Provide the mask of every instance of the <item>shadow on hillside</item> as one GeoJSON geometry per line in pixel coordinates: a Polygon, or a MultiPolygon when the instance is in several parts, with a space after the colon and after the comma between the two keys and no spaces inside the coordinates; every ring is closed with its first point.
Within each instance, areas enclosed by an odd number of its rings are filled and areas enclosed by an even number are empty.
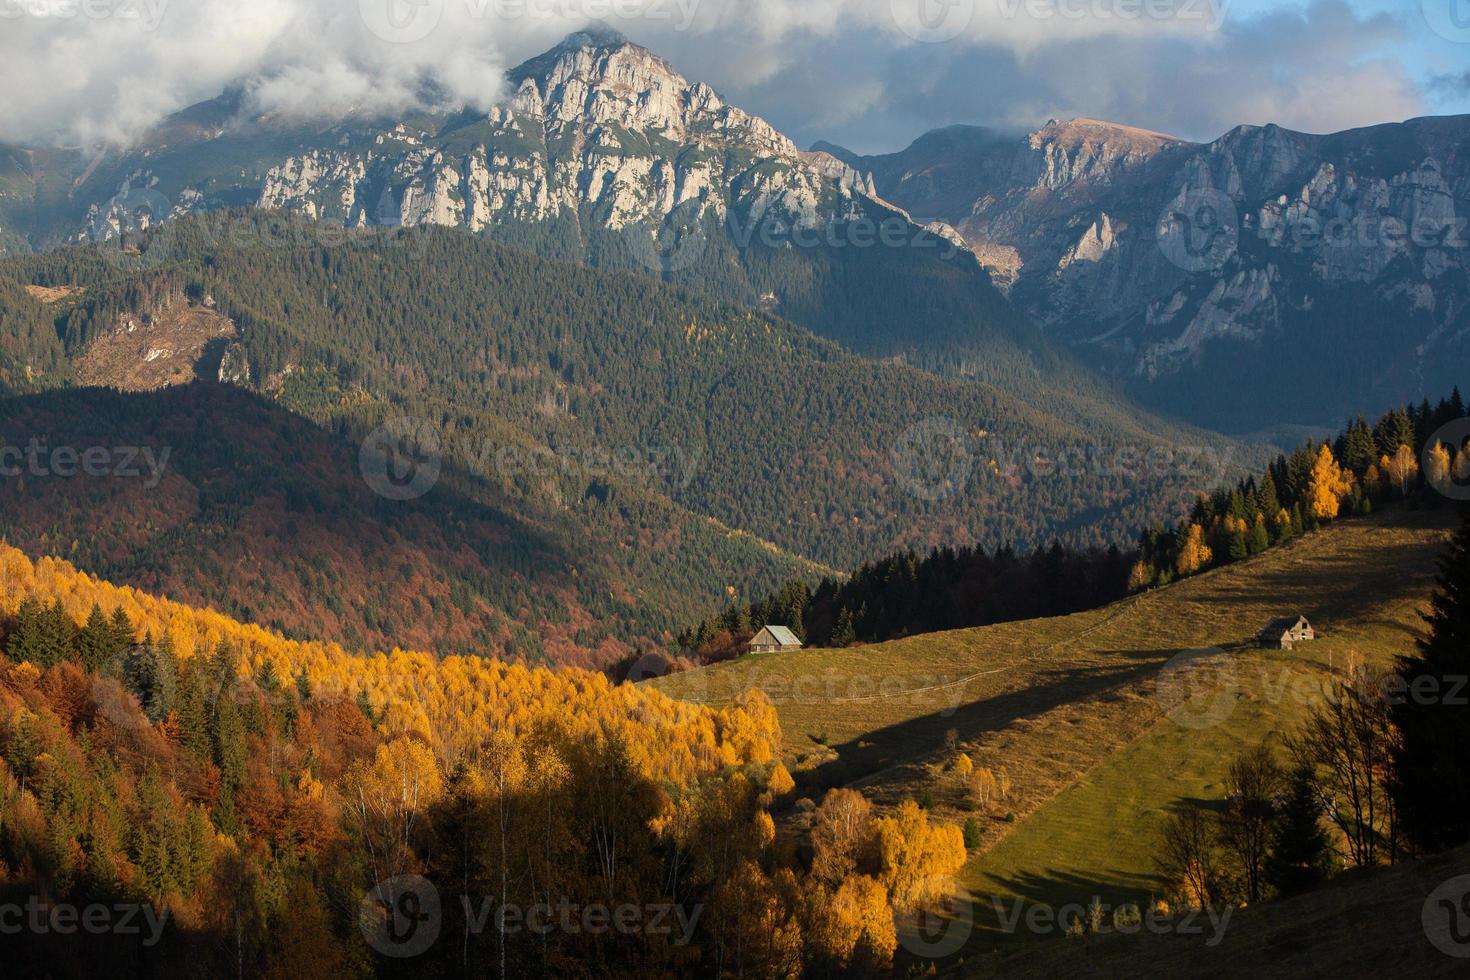
{"type": "Polygon", "coordinates": [[[937,711],[863,734],[862,738],[832,746],[838,757],[798,776],[800,791],[814,797],[832,787],[850,784],[902,762],[908,762],[943,747],[946,732],[953,728],[964,741],[988,732],[1004,729],[1020,720],[1038,716],[1061,706],[1101,696],[1124,687],[1153,672],[1173,651],[1129,651],[1118,656],[1134,661],[1126,664],[1041,671],[1033,684],[987,698],[955,705],[948,702],[955,692],[934,691],[937,711]]]}
{"type": "Polygon", "coordinates": [[[1374,605],[1421,592],[1435,572],[1435,562],[1421,542],[1397,541],[1384,543],[1374,551],[1366,572],[1362,555],[1350,552],[1299,558],[1290,566],[1256,570],[1254,575],[1221,577],[1212,581],[1211,595],[1199,597],[1206,601],[1215,599],[1280,608],[1283,615],[1300,611],[1328,631],[1334,618],[1344,618],[1374,605]]]}
{"type": "Polygon", "coordinates": [[[1114,869],[1101,869],[1084,873],[1050,870],[1040,873],[1024,872],[1011,876],[993,878],[999,894],[983,892],[974,894],[973,913],[975,931],[981,938],[1015,940],[1048,939],[1061,937],[1073,917],[1085,917],[1087,906],[1096,898],[1110,915],[1120,905],[1134,903],[1142,906],[1161,894],[1161,883],[1114,869]]]}

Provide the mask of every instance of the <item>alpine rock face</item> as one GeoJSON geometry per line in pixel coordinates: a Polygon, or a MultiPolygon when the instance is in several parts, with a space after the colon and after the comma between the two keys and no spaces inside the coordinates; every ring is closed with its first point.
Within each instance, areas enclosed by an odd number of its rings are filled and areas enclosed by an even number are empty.
{"type": "Polygon", "coordinates": [[[801,151],[770,124],[723,101],[710,86],[683,78],[668,63],[608,29],[573,33],[555,48],[510,72],[511,96],[485,114],[451,107],[394,120],[349,118],[324,127],[247,113],[243,88],[179,113],[121,156],[47,155],[0,146],[0,234],[34,247],[107,238],[166,217],[227,207],[284,209],[353,227],[435,225],[480,230],[567,221],[584,240],[600,229],[616,232],[641,225],[657,231],[732,215],[808,229],[875,209],[890,217],[897,211],[877,200],[873,186],[827,153],[801,151]]]}
{"type": "Polygon", "coordinates": [[[1321,425],[1453,383],[1470,346],[1470,117],[1428,118],[1319,137],[1266,126],[1240,127],[1207,145],[1095,120],[1057,121],[1023,137],[963,126],[930,133],[899,153],[864,158],[824,143],[802,152],[782,133],[613,31],[594,27],[509,72],[507,97],[486,113],[452,106],[385,119],[352,116],[326,123],[251,113],[247,84],[175,115],[128,151],[98,156],[0,146],[0,253],[122,237],[179,214],[242,207],[282,209],[353,228],[447,226],[491,236],[551,257],[646,273],[795,321],[860,353],[978,377],[1050,407],[1057,391],[1086,383],[1056,365],[1055,348],[1119,378],[1145,403],[1214,427],[1243,433],[1287,422],[1321,425]]]}
{"type": "Polygon", "coordinates": [[[1282,421],[1328,424],[1353,406],[1351,392],[1366,391],[1385,404],[1460,381],[1470,341],[1470,117],[1436,117],[1318,137],[1271,126],[1240,127],[1207,145],[1093,120],[1055,122],[1022,138],[962,126],[929,134],[899,154],[862,158],[828,146],[852,168],[873,176],[877,191],[922,220],[952,224],[1016,304],[1051,334],[1126,378],[1141,397],[1198,420],[1235,430],[1282,421]]]}
{"type": "Polygon", "coordinates": [[[790,319],[868,355],[936,361],[941,354],[967,358],[980,374],[1027,358],[1038,337],[996,291],[983,267],[943,224],[925,228],[879,197],[871,181],[825,151],[802,151],[767,122],[724,101],[708,84],[687,80],[662,59],[604,27],[580,32],[508,73],[509,95],[486,113],[453,106],[387,120],[354,116],[325,125],[250,113],[247,85],[177,114],[126,153],[87,160],[79,154],[20,155],[13,180],[0,182],[0,250],[122,238],[166,218],[242,206],[286,210],[350,228],[446,226],[480,233],[557,258],[651,274],[790,319]],[[921,321],[912,312],[927,307],[935,312],[921,321]]]}
{"type": "Polygon", "coordinates": [[[819,154],[804,154],[765,121],[727,104],[706,84],[688,82],[664,61],[615,34],[601,31],[574,34],[552,51],[511,71],[514,96],[482,117],[450,116],[429,133],[401,123],[376,135],[367,147],[324,147],[289,157],[264,173],[256,205],[267,208],[286,208],[355,225],[443,225],[479,231],[498,225],[577,219],[587,212],[601,228],[618,231],[641,224],[657,229],[681,208],[696,218],[710,215],[723,220],[733,208],[779,211],[797,223],[816,224],[825,212],[866,191],[844,168],[819,154]]]}

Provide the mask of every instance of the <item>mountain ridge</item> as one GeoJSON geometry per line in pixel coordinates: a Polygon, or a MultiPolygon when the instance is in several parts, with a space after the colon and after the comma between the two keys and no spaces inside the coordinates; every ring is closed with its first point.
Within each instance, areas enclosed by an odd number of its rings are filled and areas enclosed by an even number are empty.
{"type": "Polygon", "coordinates": [[[850,167],[873,175],[877,192],[922,219],[942,221],[954,227],[1016,304],[1055,340],[1118,377],[1144,403],[1229,432],[1286,423],[1329,424],[1459,380],[1447,369],[1470,345],[1470,258],[1464,220],[1470,213],[1470,116],[1435,116],[1322,135],[1299,133],[1276,125],[1238,126],[1203,145],[1092,121],[1051,124],[1015,140],[982,129],[948,129],[925,135],[897,154],[847,158],[850,167]]]}

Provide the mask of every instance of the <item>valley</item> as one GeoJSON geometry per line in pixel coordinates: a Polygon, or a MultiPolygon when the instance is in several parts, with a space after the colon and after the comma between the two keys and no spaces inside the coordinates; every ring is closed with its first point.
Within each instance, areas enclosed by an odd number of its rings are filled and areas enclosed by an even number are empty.
{"type": "MultiPolygon", "coordinates": [[[[290,631],[354,644],[480,650],[594,665],[668,643],[671,632],[730,595],[759,595],[788,579],[857,565],[867,556],[903,548],[1004,541],[1021,548],[1125,544],[1149,517],[1183,508],[1198,493],[1260,456],[1261,450],[1128,409],[1111,396],[1070,395],[1093,407],[1079,416],[1038,408],[1000,388],[859,357],[790,323],[639,277],[551,262],[459,231],[368,232],[338,243],[312,223],[258,214],[223,219],[184,218],[167,228],[168,265],[121,274],[104,249],[81,248],[0,263],[28,286],[67,292],[45,306],[23,293],[4,309],[18,323],[53,324],[70,382],[144,391],[163,383],[199,379],[188,392],[154,392],[121,413],[99,409],[115,397],[78,388],[38,414],[13,401],[0,425],[9,442],[173,446],[180,494],[163,529],[97,540],[93,492],[144,507],[139,488],[43,481],[25,488],[37,521],[13,519],[3,532],[32,548],[81,541],[73,556],[106,575],[210,603],[290,631]],[[394,586],[371,571],[390,561],[386,550],[341,581],[379,580],[384,593],[371,601],[339,586],[326,616],[315,583],[357,548],[343,527],[328,534],[309,559],[290,553],[302,540],[285,528],[333,514],[344,498],[368,525],[387,525],[385,548],[427,511],[445,534],[461,506],[484,507],[494,530],[429,565],[460,570],[430,590],[389,598],[394,586]],[[424,420],[436,438],[441,475],[422,500],[373,503],[353,454],[369,432],[403,417],[424,420]],[[252,527],[278,542],[290,573],[273,585],[227,583],[197,567],[210,553],[179,548],[188,527],[245,548],[236,531],[252,527]],[[254,467],[270,457],[230,458],[230,445],[277,444],[272,427],[291,432],[278,466],[306,455],[322,465],[263,480],[254,467]],[[202,473],[226,481],[229,492],[200,494],[202,473]],[[209,405],[220,421],[200,428],[197,406],[209,405]]],[[[33,364],[52,352],[37,341],[33,364]]]]}
{"type": "Polygon", "coordinates": [[[6,977],[684,980],[908,980],[919,977],[1450,977],[1470,956],[1470,411],[1460,385],[1470,380],[1470,93],[1460,20],[1429,1],[1409,14],[1354,1],[1130,8],[944,2],[659,4],[595,22],[564,5],[278,1],[0,10],[0,949],[6,977]]]}

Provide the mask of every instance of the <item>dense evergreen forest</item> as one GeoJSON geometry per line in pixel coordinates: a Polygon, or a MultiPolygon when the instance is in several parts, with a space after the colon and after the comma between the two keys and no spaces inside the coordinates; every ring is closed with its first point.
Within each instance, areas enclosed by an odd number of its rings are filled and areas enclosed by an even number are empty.
{"type": "Polygon", "coordinates": [[[1136,549],[1066,549],[1058,542],[1023,557],[1007,546],[988,554],[983,548],[934,548],[923,558],[911,551],[865,565],[846,579],[825,578],[814,589],[807,580],[793,579],[755,603],[733,605],[678,635],[680,650],[705,664],[742,654],[750,637],[766,624],[787,625],[808,645],[827,647],[881,641],[914,634],[1070,613],[1103,605],[1137,591],[1253,555],[1341,516],[1369,514],[1374,507],[1402,501],[1413,506],[1440,506],[1447,498],[1437,487],[1470,481],[1470,433],[1450,431],[1467,413],[1459,388],[1432,407],[1428,401],[1387,412],[1373,424],[1358,416],[1332,442],[1308,442],[1290,455],[1279,454],[1262,474],[1200,496],[1188,518],[1168,529],[1159,523],[1142,533],[1136,549]]]}
{"type": "Polygon", "coordinates": [[[358,448],[375,422],[371,413],[341,415],[330,432],[262,397],[229,385],[196,384],[152,393],[126,394],[95,389],[63,390],[0,401],[0,444],[15,447],[135,447],[132,478],[38,476],[25,472],[0,480],[0,537],[35,554],[61,554],[92,571],[302,637],[327,637],[357,649],[388,649],[400,645],[441,653],[462,652],[541,662],[599,664],[641,646],[662,645],[670,625],[694,616],[731,586],[760,588],[811,568],[635,487],[601,496],[579,494],[561,507],[505,494],[479,480],[446,473],[432,492],[415,501],[379,498],[358,474],[358,448]]]}
{"type": "MultiPolygon", "coordinates": [[[[480,601],[516,622],[524,605],[533,627],[556,646],[669,643],[674,628],[727,597],[762,595],[784,580],[903,549],[1066,545],[1102,548],[1131,541],[1134,528],[1162,514],[1177,514],[1232,463],[1230,443],[1131,414],[1100,397],[1082,422],[1040,410],[989,385],[863,359],[780,319],[630,275],[557,264],[495,242],[449,230],[351,233],[258,213],[170,222],[156,256],[79,248],[8,260],[2,267],[14,282],[75,290],[43,303],[21,292],[13,296],[14,348],[35,365],[56,363],[59,347],[75,359],[118,328],[119,317],[148,318],[181,305],[219,311],[239,328],[223,359],[233,378],[350,443],[393,416],[425,419],[437,432],[446,464],[442,490],[534,524],[578,570],[569,587],[517,602],[515,588],[445,586],[440,605],[480,601]],[[622,573],[611,587],[597,566],[622,573]]],[[[312,617],[297,582],[320,577],[293,571],[279,587],[253,586],[244,597],[209,594],[201,583],[177,593],[281,626],[372,645],[387,639],[394,621],[426,648],[441,649],[465,632],[450,620],[385,596],[334,621],[312,617]]],[[[202,558],[181,530],[158,536],[140,555],[103,555],[83,507],[61,506],[37,523],[18,515],[6,530],[15,540],[58,548],[106,573],[160,589],[218,580],[196,574],[202,558]]],[[[481,550],[487,568],[468,577],[486,582],[498,563],[526,564],[520,548],[481,550]]],[[[249,524],[217,508],[198,523],[214,538],[249,524]]],[[[515,653],[535,650],[497,621],[493,633],[515,653]]],[[[47,512],[44,486],[32,481],[33,517],[47,512]]],[[[33,369],[30,388],[59,381],[67,365],[46,376],[33,369]]],[[[92,417],[83,400],[75,403],[76,418],[92,417]]],[[[237,494],[250,480],[236,467],[237,494]]]]}

